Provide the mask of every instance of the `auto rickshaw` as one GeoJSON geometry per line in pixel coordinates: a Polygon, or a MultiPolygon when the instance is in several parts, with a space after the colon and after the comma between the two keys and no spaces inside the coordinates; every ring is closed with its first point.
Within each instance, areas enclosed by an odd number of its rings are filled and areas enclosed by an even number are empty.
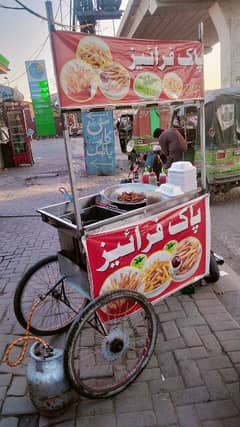
{"type": "MultiPolygon", "coordinates": [[[[205,98],[205,127],[206,149],[206,165],[207,183],[210,193],[225,192],[232,188],[240,185],[240,88],[236,88],[232,87],[209,91],[205,98]]],[[[179,124],[184,133],[188,143],[188,150],[185,156],[185,160],[188,160],[195,164],[200,171],[201,162],[200,149],[199,109],[197,104],[188,104],[176,105],[173,110],[171,121],[171,125],[179,124]]]]}

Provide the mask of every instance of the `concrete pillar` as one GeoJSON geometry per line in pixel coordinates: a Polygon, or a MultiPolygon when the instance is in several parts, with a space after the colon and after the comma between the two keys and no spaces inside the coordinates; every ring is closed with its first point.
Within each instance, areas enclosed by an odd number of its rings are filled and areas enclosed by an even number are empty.
{"type": "Polygon", "coordinates": [[[120,25],[119,30],[124,24],[126,19],[128,19],[128,28],[126,29],[127,33],[127,35],[122,34],[122,37],[126,36],[130,38],[133,37],[134,34],[137,30],[143,18],[146,14],[154,14],[158,6],[158,4],[159,0],[137,0],[137,3],[134,3],[134,0],[129,0],[128,5],[126,11],[130,10],[133,4],[135,4],[134,14],[133,15],[126,13],[127,18],[123,16],[122,22],[120,25]]]}
{"type": "Polygon", "coordinates": [[[209,10],[209,14],[216,28],[221,46],[221,86],[226,87],[234,85],[240,85],[240,4],[239,0],[223,0],[215,2],[209,10]]]}

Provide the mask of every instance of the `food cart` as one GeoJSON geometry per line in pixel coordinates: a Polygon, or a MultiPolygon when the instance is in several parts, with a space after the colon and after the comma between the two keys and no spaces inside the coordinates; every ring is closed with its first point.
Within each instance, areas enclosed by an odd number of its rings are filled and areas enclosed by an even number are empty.
{"type": "Polygon", "coordinates": [[[107,37],[88,36],[78,33],[55,31],[48,3],[48,12],[51,32],[52,48],[62,112],[65,125],[64,134],[73,202],[68,201],[39,209],[43,221],[57,228],[61,249],[58,254],[41,260],[25,273],[17,288],[14,299],[15,313],[21,325],[26,327],[32,305],[37,298],[38,306],[31,320],[30,332],[40,335],[49,335],[62,332],[72,324],[67,336],[64,357],[65,372],[72,386],[80,393],[89,398],[109,397],[123,390],[137,377],[147,364],[153,352],[157,334],[157,322],[153,304],[206,276],[209,272],[210,252],[210,228],[209,197],[205,190],[204,134],[202,131],[202,184],[200,188],[166,201],[159,200],[156,186],[151,186],[138,183],[107,186],[102,191],[78,198],[65,112],[78,109],[91,116],[87,123],[92,137],[104,134],[104,143],[101,148],[97,139],[95,149],[103,154],[111,156],[106,145],[111,138],[111,131],[104,127],[104,116],[98,121],[96,112],[109,111],[120,106],[163,103],[178,99],[183,102],[192,99],[199,103],[204,123],[203,98],[203,47],[201,41],[167,42],[148,40],[130,40],[107,37]]]}

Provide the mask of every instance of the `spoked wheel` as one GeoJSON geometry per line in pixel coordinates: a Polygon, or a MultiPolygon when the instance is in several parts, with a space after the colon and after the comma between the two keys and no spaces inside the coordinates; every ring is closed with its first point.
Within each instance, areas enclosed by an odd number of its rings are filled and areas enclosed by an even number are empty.
{"type": "Polygon", "coordinates": [[[75,320],[68,334],[64,355],[65,372],[73,388],[86,397],[91,398],[105,398],[115,395],[127,387],[141,372],[147,364],[153,352],[157,334],[157,322],[155,313],[152,305],[142,294],[133,291],[122,290],[109,293],[99,297],[90,303],[75,320]],[[124,317],[118,318],[122,313],[128,313],[133,306],[139,310],[124,317]],[[103,324],[99,319],[100,310],[105,313],[106,319],[103,324]]]}
{"type": "Polygon", "coordinates": [[[14,298],[14,311],[17,319],[22,326],[26,328],[29,315],[34,302],[41,301],[34,312],[31,322],[30,332],[39,335],[51,335],[62,332],[67,329],[80,311],[86,304],[86,299],[81,296],[77,291],[68,285],[67,278],[61,277],[57,256],[50,256],[41,260],[28,270],[24,275],[17,286],[14,298]]]}

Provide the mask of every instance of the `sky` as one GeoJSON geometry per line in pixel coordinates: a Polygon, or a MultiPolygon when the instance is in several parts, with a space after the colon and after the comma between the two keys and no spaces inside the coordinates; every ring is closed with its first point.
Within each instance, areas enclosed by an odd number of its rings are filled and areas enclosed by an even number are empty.
{"type": "MultiPolygon", "coordinates": [[[[30,99],[28,84],[24,61],[32,59],[45,60],[50,90],[51,93],[56,92],[56,87],[54,75],[51,51],[48,35],[48,29],[47,22],[23,10],[8,10],[0,8],[0,53],[7,57],[11,63],[9,65],[10,71],[7,76],[0,75],[0,84],[8,84],[12,87],[17,87],[24,95],[26,100],[30,99]]],[[[205,90],[220,88],[220,47],[219,43],[213,47],[212,52],[205,56],[204,62],[205,70],[205,90]]],[[[52,0],[53,12],[55,17],[55,21],[69,25],[69,6],[70,0],[52,0]],[[59,6],[61,3],[61,10],[59,6]]],[[[98,34],[112,36],[120,24],[120,20],[115,20],[114,23],[111,21],[101,21],[98,25],[98,34]]],[[[21,2],[41,15],[46,17],[45,4],[45,0],[23,0],[21,2]]],[[[19,7],[15,0],[0,0],[0,4],[7,6],[19,7]]],[[[128,0],[122,0],[121,10],[125,10],[128,0]]]]}

